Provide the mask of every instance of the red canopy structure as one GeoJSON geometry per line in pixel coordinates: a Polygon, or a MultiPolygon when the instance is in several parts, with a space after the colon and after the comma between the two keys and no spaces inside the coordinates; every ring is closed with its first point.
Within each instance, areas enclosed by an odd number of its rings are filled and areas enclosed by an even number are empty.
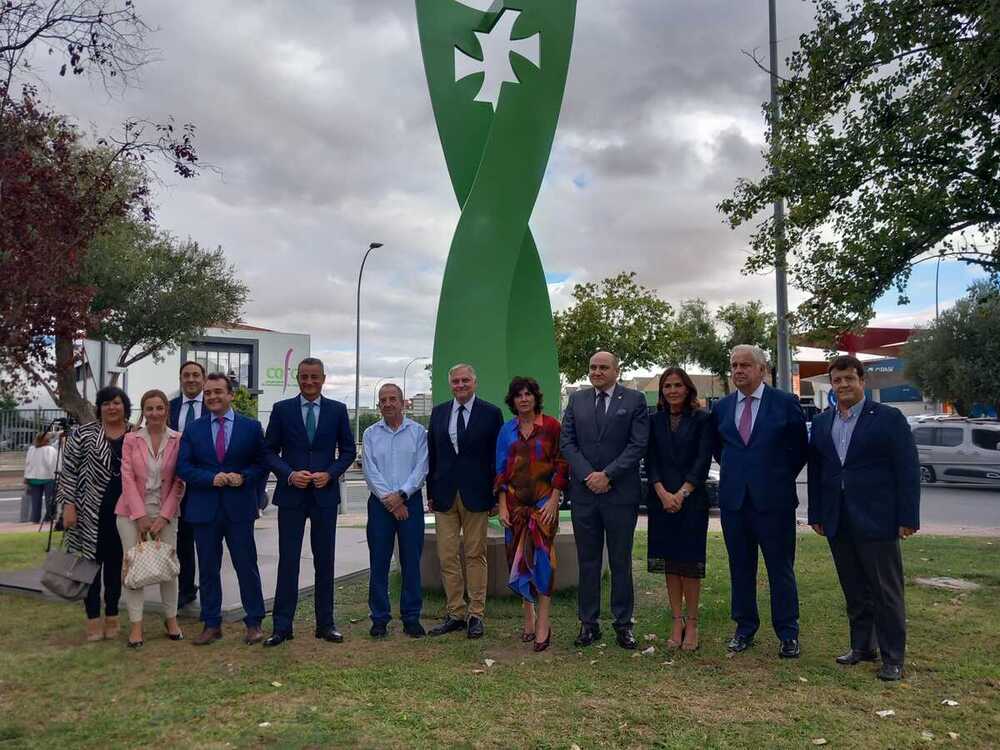
{"type": "MultiPolygon", "coordinates": [[[[901,356],[903,347],[914,331],[907,328],[888,328],[874,327],[866,329],[860,333],[846,333],[839,336],[836,342],[836,349],[854,355],[860,353],[888,357],[896,357],[901,356]]],[[[797,339],[797,343],[801,346],[821,348],[826,348],[824,343],[801,339],[797,339]]]]}

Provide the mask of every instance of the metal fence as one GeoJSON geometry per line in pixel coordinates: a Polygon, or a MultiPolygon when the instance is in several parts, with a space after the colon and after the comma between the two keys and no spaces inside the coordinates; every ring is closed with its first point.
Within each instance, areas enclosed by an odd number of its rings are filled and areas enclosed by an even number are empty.
{"type": "Polygon", "coordinates": [[[14,409],[16,410],[0,411],[0,452],[23,452],[32,444],[37,434],[50,426],[54,420],[66,417],[66,413],[59,409],[14,409]]]}

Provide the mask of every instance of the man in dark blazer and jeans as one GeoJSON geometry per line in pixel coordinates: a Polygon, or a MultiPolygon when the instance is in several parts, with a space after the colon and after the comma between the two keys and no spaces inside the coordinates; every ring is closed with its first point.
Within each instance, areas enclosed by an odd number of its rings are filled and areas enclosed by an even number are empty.
{"type": "Polygon", "coordinates": [[[299,363],[296,376],[300,392],[296,397],[275,403],[265,436],[265,465],[277,476],[274,503],[278,510],[279,554],[277,582],[273,614],[273,634],[263,642],[265,647],[277,646],[293,638],[293,623],[298,597],[300,562],[305,523],[308,518],[315,578],[314,583],[316,638],[336,643],[344,641],[334,621],[334,560],[337,516],[340,499],[339,479],[356,458],[356,449],[345,404],[321,396],[325,378],[323,361],[308,356],[299,363]]]}
{"type": "Polygon", "coordinates": [[[846,602],[850,628],[851,649],[835,660],[846,667],[877,659],[876,640],[881,651],[882,665],[877,677],[891,682],[902,678],[906,636],[906,620],[900,539],[906,539],[919,529],[919,459],[909,424],[898,409],[865,399],[863,364],[852,355],[834,358],[827,372],[837,397],[837,406],[814,418],[810,442],[808,478],[809,496],[808,520],[813,529],[828,540],[846,602]]]}
{"type": "Polygon", "coordinates": [[[632,573],[632,547],[641,496],[639,461],[645,454],[649,432],[648,408],[643,394],[618,384],[619,364],[616,356],[608,352],[597,352],[589,362],[589,378],[593,388],[578,391],[571,396],[563,417],[560,448],[571,469],[569,495],[579,568],[578,611],[581,627],[575,646],[587,646],[602,637],[599,625],[603,552],[606,539],[611,573],[611,603],[617,642],[624,649],[635,649],[637,645],[633,630],[634,592],[632,573]]]}
{"type": "Polygon", "coordinates": [[[800,655],[798,594],[794,568],[796,541],[797,476],[805,464],[808,444],[805,418],[797,396],[765,385],[768,357],[758,346],[737,345],[730,354],[731,377],[737,390],[720,400],[711,412],[716,439],[714,453],[721,466],[719,492],[722,528],[729,559],[731,583],[731,615],[737,627],[727,649],[737,654],[752,646],[760,621],[757,603],[758,549],[763,555],[769,582],[772,625],[780,642],[779,657],[796,659],[800,655]]]}
{"type": "Polygon", "coordinates": [[[433,637],[464,629],[470,639],[482,638],[487,584],[487,525],[489,513],[497,502],[493,489],[496,472],[496,440],[504,420],[499,408],[476,396],[477,377],[473,367],[463,363],[451,367],[448,378],[454,399],[433,407],[428,434],[428,452],[429,468],[427,483],[428,506],[435,514],[435,532],[443,585],[447,602],[447,612],[443,622],[428,632],[433,637]],[[461,545],[464,549],[464,561],[459,551],[461,545]]]}

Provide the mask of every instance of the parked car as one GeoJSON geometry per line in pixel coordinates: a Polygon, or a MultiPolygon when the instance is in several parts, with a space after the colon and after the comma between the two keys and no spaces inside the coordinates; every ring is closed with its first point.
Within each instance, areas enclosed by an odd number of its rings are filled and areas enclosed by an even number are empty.
{"type": "Polygon", "coordinates": [[[978,419],[950,416],[917,417],[910,422],[920,461],[921,481],[929,483],[939,481],[960,482],[1000,486],[1000,422],[995,419],[978,419]]]}

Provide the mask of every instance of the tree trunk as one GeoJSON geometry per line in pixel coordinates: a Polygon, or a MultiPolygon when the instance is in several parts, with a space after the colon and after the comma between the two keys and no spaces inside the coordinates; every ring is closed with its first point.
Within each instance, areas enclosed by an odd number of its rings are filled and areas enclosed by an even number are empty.
{"type": "Polygon", "coordinates": [[[76,384],[75,369],[76,359],[73,340],[58,336],[55,339],[55,373],[56,377],[57,405],[82,424],[92,422],[96,419],[94,406],[80,395],[76,384]]]}

